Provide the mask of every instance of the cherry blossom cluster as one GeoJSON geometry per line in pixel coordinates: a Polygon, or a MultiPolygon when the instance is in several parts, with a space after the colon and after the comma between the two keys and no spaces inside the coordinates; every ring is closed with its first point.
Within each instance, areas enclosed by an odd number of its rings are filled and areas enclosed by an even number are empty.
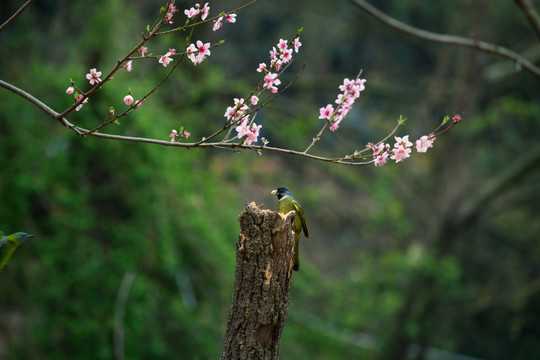
{"type": "Polygon", "coordinates": [[[278,78],[278,73],[272,72],[273,71],[279,72],[283,64],[289,63],[292,59],[293,49],[297,54],[302,44],[300,42],[298,37],[295,37],[293,41],[290,43],[286,40],[280,39],[277,45],[277,50],[274,46],[270,52],[270,68],[264,63],[260,63],[257,69],[257,72],[265,72],[263,88],[267,88],[271,93],[277,93],[278,89],[277,86],[281,84],[281,82],[278,78]],[[289,48],[289,44],[294,47],[289,48]]]}
{"type": "MultiPolygon", "coordinates": [[[[210,47],[210,43],[204,43],[198,39],[196,43],[192,43],[187,47],[186,52],[188,57],[193,63],[195,65],[199,64],[204,61],[206,57],[211,55],[210,47]]],[[[200,15],[201,20],[205,21],[209,14],[210,10],[208,3],[205,3],[203,7],[197,2],[194,7],[184,10],[184,14],[188,17],[189,20],[194,20],[200,15]]],[[[223,19],[227,22],[232,23],[236,23],[236,14],[231,13],[220,17],[214,21],[213,32],[221,28],[223,19]]],[[[173,48],[159,58],[158,62],[166,68],[173,59],[171,56],[176,54],[173,48]]],[[[174,2],[169,5],[169,10],[170,8],[174,2]]],[[[174,12],[169,11],[167,15],[174,12]]],[[[143,57],[145,52],[141,51],[143,57]]]]}
{"type": "MultiPolygon", "coordinates": [[[[256,71],[265,73],[263,85],[257,94],[260,95],[265,89],[273,93],[277,93],[278,89],[277,86],[281,84],[279,78],[279,72],[283,64],[289,63],[292,59],[293,51],[297,52],[301,45],[298,37],[296,37],[290,42],[281,38],[276,46],[270,50],[270,64],[269,68],[265,63],[260,63],[256,71]]],[[[236,129],[238,139],[243,139],[243,143],[250,145],[257,141],[262,125],[258,125],[250,120],[248,112],[250,110],[249,106],[244,98],[234,98],[234,106],[229,106],[226,110],[224,117],[233,125],[237,124],[236,129]]],[[[257,95],[252,95],[248,101],[253,105],[257,105],[259,98],[257,95]]],[[[262,142],[266,145],[269,141],[265,140],[262,142]]]]}
{"type": "Polygon", "coordinates": [[[173,23],[172,18],[173,20],[174,15],[177,11],[177,9],[174,4],[174,0],[168,4],[167,11],[165,15],[165,20],[171,24],[173,23]]]}
{"type": "MultiPolygon", "coordinates": [[[[228,107],[224,115],[226,117],[228,122],[239,124],[235,129],[237,132],[238,139],[244,139],[244,144],[250,145],[254,142],[257,142],[260,130],[263,125],[258,125],[253,122],[250,122],[249,114],[247,113],[250,109],[244,98],[234,98],[234,106],[228,107]]],[[[253,94],[249,100],[252,105],[257,105],[259,98],[253,94]]]]}
{"type": "Polygon", "coordinates": [[[249,121],[246,117],[242,122],[236,129],[238,138],[240,139],[244,138],[244,142],[246,145],[250,145],[258,140],[259,132],[263,125],[257,125],[253,122],[249,125],[249,121]]]}
{"type": "Polygon", "coordinates": [[[184,14],[190,19],[194,19],[199,15],[201,15],[201,19],[204,21],[207,17],[209,14],[210,8],[206,2],[202,9],[199,3],[196,3],[194,7],[192,7],[189,9],[184,10],[184,14]]]}
{"type": "MultiPolygon", "coordinates": [[[[395,136],[395,143],[393,148],[390,147],[390,144],[382,142],[375,145],[370,143],[367,146],[368,149],[372,149],[374,158],[374,166],[381,166],[385,164],[389,158],[398,163],[409,157],[412,151],[413,143],[409,141],[409,134],[402,137],[395,136]]],[[[416,141],[416,148],[417,152],[424,153],[433,146],[435,136],[432,134],[428,136],[423,136],[416,141]]]]}
{"type": "Polygon", "coordinates": [[[325,107],[319,109],[320,113],[319,119],[326,119],[330,124],[330,130],[334,132],[338,129],[339,125],[351,109],[356,99],[360,98],[360,94],[365,88],[365,84],[366,80],[358,78],[351,80],[345,77],[343,84],[339,86],[339,90],[343,92],[337,96],[336,102],[338,108],[334,108],[333,104],[329,104],[325,107]]]}
{"type": "MultiPolygon", "coordinates": [[[[86,79],[88,79],[91,86],[92,85],[98,84],[103,80],[100,78],[103,73],[95,68],[90,69],[88,74],[86,74],[86,79]]],[[[71,81],[71,86],[66,89],[66,94],[74,94],[74,101],[77,102],[84,98],[83,94],[76,91],[76,87],[73,81],[71,81]]],[[[78,111],[88,102],[88,98],[85,98],[82,103],[81,103],[74,109],[78,111]]]]}
{"type": "MultiPolygon", "coordinates": [[[[210,44],[199,40],[189,45],[186,49],[187,57],[196,65],[204,61],[206,57],[211,55],[210,44]]],[[[188,17],[188,21],[193,20],[199,16],[204,21],[209,15],[210,10],[209,3],[205,3],[203,7],[198,3],[183,12],[188,17]]],[[[74,94],[75,103],[84,98],[83,103],[81,103],[74,109],[78,112],[89,99],[84,97],[84,92],[79,90],[75,85],[71,80],[71,85],[66,91],[67,94],[74,94]]],[[[173,56],[178,55],[174,48],[170,48],[164,55],[156,56],[159,64],[166,68],[173,60],[173,56]]],[[[92,86],[99,84],[102,80],[101,78],[102,72],[93,67],[86,76],[86,78],[92,86]]],[[[171,24],[175,15],[178,11],[173,1],[168,2],[164,17],[165,21],[171,24]]],[[[236,14],[228,13],[214,21],[214,31],[220,28],[223,20],[230,23],[236,23],[236,14]]],[[[143,101],[134,100],[130,93],[123,98],[125,105],[140,107],[143,101]]],[[[128,72],[133,71],[133,60],[129,59],[121,67],[128,72]]],[[[148,48],[142,45],[138,50],[143,58],[148,52],[148,48]]],[[[111,110],[108,115],[114,115],[114,110],[111,110]]]]}
{"type": "MultiPolygon", "coordinates": [[[[392,149],[389,143],[381,142],[377,144],[368,143],[366,147],[374,152],[373,153],[374,161],[373,162],[375,166],[381,166],[385,164],[389,158],[397,163],[402,161],[409,157],[412,151],[413,145],[419,153],[425,153],[429,149],[433,147],[433,144],[436,138],[434,134],[421,136],[414,144],[409,140],[409,134],[402,137],[394,136],[395,143],[392,149]]],[[[455,124],[461,121],[461,114],[456,114],[452,119],[455,124]]],[[[450,119],[447,115],[443,121],[442,126],[450,119]]]]}

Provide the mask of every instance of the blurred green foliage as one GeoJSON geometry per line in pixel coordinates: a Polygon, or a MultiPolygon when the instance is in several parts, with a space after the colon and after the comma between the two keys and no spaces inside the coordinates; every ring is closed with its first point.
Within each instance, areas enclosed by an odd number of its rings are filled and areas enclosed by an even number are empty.
{"type": "MultiPolygon", "coordinates": [[[[319,129],[318,108],[334,100],[343,77],[354,77],[361,67],[368,81],[366,91],[338,132],[325,135],[314,151],[323,154],[348,153],[388,134],[400,113],[409,118],[407,130],[414,138],[437,126],[444,115],[463,114],[463,123],[435,143],[435,148],[397,165],[391,163],[382,168],[348,168],[270,154],[236,153],[223,150],[186,150],[76,136],[15,95],[0,88],[0,199],[0,231],[27,231],[37,238],[20,246],[10,268],[0,275],[0,359],[114,359],[115,306],[123,277],[132,272],[135,276],[124,307],[125,351],[126,359],[214,359],[219,356],[232,290],[238,225],[236,219],[245,203],[252,201],[276,208],[269,191],[280,184],[292,189],[306,211],[312,237],[302,243],[303,268],[293,279],[288,322],[282,337],[281,359],[334,359],[437,359],[442,350],[448,359],[459,359],[461,354],[484,359],[534,359],[539,357],[540,243],[538,162],[521,162],[538,151],[539,81],[520,71],[489,78],[487,69],[501,59],[467,50],[419,41],[383,26],[345,1],[262,2],[239,13],[237,24],[227,24],[220,32],[198,29],[194,37],[211,41],[228,40],[196,68],[187,63],[151,98],[119,124],[104,129],[113,133],[167,139],[171,129],[184,126],[196,140],[221,126],[224,112],[234,97],[244,97],[261,76],[254,70],[280,38],[291,38],[302,25],[302,48],[293,69],[306,62],[306,69],[291,89],[256,116],[271,145],[304,149],[319,129]]],[[[71,78],[82,86],[89,67],[107,71],[134,43],[161,6],[149,0],[129,3],[106,0],[95,2],[38,0],[0,36],[0,78],[32,93],[58,112],[70,105],[71,97],[64,94],[71,78]]],[[[447,1],[379,2],[375,6],[402,20],[432,31],[474,36],[522,51],[538,45],[522,13],[509,1],[447,1]]],[[[88,128],[101,123],[110,105],[120,110],[129,88],[136,99],[144,95],[167,71],[154,60],[135,62],[133,73],[121,72],[69,121],[88,128]]],[[[157,55],[170,47],[182,48],[185,33],[152,41],[149,51],[157,55]]],[[[18,7],[18,1],[5,1],[0,6],[2,21],[18,7]]],[[[218,1],[210,4],[214,14],[242,3],[218,1]]],[[[177,0],[178,9],[194,6],[177,0]]]]}

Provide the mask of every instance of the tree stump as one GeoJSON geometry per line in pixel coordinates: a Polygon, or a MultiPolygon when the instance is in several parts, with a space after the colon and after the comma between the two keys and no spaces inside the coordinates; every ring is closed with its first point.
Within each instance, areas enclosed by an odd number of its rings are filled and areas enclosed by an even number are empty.
{"type": "Polygon", "coordinates": [[[259,208],[253,201],[246,206],[238,218],[241,228],[238,242],[236,246],[236,265],[233,297],[228,319],[221,359],[278,359],[281,334],[288,315],[289,295],[293,263],[294,247],[293,220],[296,214],[292,212],[284,216],[276,212],[259,208]]]}

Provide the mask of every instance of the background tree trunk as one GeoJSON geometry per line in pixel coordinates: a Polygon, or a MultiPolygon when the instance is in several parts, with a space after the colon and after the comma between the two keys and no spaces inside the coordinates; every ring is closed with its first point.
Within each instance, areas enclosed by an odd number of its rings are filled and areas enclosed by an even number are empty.
{"type": "Polygon", "coordinates": [[[241,228],[237,248],[234,290],[224,341],[221,359],[278,359],[281,334],[287,318],[294,246],[293,224],[295,213],[291,212],[285,216],[273,211],[261,209],[252,202],[246,206],[238,218],[241,228]]]}

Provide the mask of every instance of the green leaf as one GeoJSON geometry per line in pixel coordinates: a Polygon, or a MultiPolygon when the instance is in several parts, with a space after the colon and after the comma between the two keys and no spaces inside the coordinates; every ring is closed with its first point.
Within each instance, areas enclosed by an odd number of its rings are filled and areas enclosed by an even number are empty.
{"type": "Polygon", "coordinates": [[[450,120],[450,117],[447,115],[446,115],[443,120],[442,124],[444,125],[446,123],[450,120]]]}
{"type": "Polygon", "coordinates": [[[397,121],[399,125],[403,125],[406,122],[407,118],[403,117],[401,113],[400,116],[398,120],[397,121]]]}

